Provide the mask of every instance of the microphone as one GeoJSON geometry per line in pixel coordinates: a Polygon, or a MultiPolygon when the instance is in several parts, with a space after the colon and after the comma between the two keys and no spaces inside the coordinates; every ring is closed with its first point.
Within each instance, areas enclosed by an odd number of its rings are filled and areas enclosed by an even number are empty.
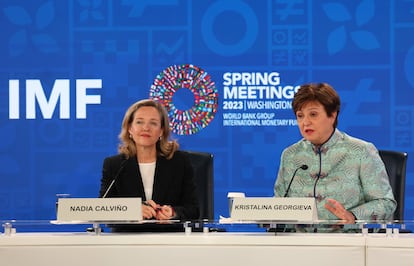
{"type": "Polygon", "coordinates": [[[296,174],[299,169],[306,170],[308,169],[308,165],[304,164],[300,166],[301,167],[296,168],[293,174],[287,189],[284,195],[284,197],[287,197],[288,194],[292,183],[296,174]]]}
{"type": "Polygon", "coordinates": [[[121,172],[125,166],[127,161],[126,158],[121,164],[118,170],[110,184],[103,195],[102,198],[106,198],[107,195],[118,178],[121,172]]]}

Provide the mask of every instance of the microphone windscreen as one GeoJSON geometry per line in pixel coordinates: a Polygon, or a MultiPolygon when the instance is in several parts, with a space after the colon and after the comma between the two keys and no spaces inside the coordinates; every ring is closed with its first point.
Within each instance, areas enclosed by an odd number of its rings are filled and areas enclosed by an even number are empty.
{"type": "Polygon", "coordinates": [[[300,168],[303,170],[307,170],[308,168],[308,166],[304,164],[304,166],[303,164],[300,168]]]}

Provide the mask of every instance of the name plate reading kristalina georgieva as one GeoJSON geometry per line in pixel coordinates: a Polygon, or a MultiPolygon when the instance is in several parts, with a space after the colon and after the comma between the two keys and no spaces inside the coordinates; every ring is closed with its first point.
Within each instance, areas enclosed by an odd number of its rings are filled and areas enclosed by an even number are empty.
{"type": "Polygon", "coordinates": [[[59,221],[141,221],[142,219],[141,202],[142,204],[141,198],[62,198],[58,200],[57,219],[59,221]]]}
{"type": "Polygon", "coordinates": [[[272,197],[240,197],[235,199],[234,197],[231,214],[231,219],[236,220],[265,221],[315,221],[318,219],[317,214],[317,210],[315,200],[314,198],[298,198],[288,197],[284,198],[272,197]]]}

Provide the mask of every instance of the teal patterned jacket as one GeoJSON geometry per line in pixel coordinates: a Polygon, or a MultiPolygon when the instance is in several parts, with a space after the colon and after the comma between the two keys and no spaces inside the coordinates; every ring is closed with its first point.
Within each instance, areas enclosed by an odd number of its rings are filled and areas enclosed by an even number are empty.
{"type": "Polygon", "coordinates": [[[375,146],[371,143],[352,137],[336,129],[330,139],[318,149],[308,141],[303,139],[284,150],[281,156],[280,166],[274,188],[275,197],[283,197],[295,170],[303,164],[309,165],[307,170],[298,169],[288,193],[287,197],[314,197],[314,187],[318,211],[318,219],[323,220],[337,220],[337,217],[324,208],[326,198],[332,198],[338,201],[359,220],[390,219],[396,208],[396,204],[384,165],[375,146]],[[315,185],[319,173],[320,178],[315,185]]]}

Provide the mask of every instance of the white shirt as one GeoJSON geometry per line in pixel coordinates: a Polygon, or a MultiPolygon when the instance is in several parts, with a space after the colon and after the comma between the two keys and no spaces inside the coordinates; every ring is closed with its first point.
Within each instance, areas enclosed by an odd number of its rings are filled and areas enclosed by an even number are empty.
{"type": "Polygon", "coordinates": [[[144,188],[145,195],[147,200],[152,199],[153,188],[155,171],[156,162],[151,162],[153,163],[139,163],[139,167],[141,175],[144,188]]]}

